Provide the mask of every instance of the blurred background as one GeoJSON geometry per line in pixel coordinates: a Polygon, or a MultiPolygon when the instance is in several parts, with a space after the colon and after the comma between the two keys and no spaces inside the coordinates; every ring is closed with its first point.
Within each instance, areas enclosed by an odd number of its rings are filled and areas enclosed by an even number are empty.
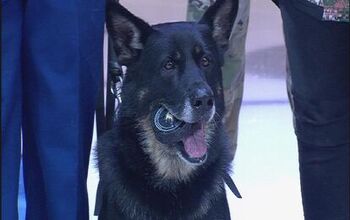
{"type": "MultiPolygon", "coordinates": [[[[285,79],[286,75],[286,54],[283,37],[281,17],[278,8],[269,0],[251,0],[250,18],[246,46],[246,70],[243,101],[239,119],[238,145],[233,167],[232,176],[244,199],[237,199],[228,189],[228,197],[232,220],[303,220],[299,180],[297,146],[293,128],[292,115],[287,96],[285,79]]],[[[151,24],[174,21],[181,21],[186,20],[187,0],[121,0],[121,3],[131,11],[151,24]]],[[[88,180],[88,187],[91,219],[97,219],[93,214],[97,186],[99,177],[95,162],[91,156],[88,180]]],[[[20,219],[24,219],[25,211],[25,200],[22,180],[20,187],[19,205],[20,209],[20,219]]],[[[94,134],[92,153],[96,142],[96,135],[94,134]]]]}

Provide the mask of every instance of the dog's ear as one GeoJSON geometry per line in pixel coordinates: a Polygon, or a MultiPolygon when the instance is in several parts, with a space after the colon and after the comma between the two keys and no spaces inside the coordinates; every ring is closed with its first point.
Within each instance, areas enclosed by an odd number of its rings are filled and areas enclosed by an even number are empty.
{"type": "Polygon", "coordinates": [[[128,65],[137,59],[145,43],[147,38],[153,30],[149,24],[134,15],[121,5],[113,0],[107,0],[106,9],[106,24],[108,32],[112,40],[115,52],[116,52],[118,63],[122,65],[128,65]]]}
{"type": "Polygon", "coordinates": [[[229,39],[233,26],[237,13],[239,5],[238,0],[217,0],[214,4],[209,7],[202,17],[199,22],[201,24],[207,24],[210,28],[212,32],[212,35],[218,46],[221,50],[226,51],[228,47],[229,39]]]}

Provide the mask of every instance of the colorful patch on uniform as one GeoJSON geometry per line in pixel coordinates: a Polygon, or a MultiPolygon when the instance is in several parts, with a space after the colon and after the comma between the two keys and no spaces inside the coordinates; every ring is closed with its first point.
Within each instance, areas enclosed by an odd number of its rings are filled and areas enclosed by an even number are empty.
{"type": "Polygon", "coordinates": [[[349,0],[306,0],[308,1],[324,8],[323,13],[323,20],[328,21],[330,21],[349,22],[349,0]]]}

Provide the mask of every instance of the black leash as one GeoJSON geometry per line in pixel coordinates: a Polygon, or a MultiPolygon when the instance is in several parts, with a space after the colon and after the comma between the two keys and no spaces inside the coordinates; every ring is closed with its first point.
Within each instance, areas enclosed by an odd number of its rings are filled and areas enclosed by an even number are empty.
{"type": "Polygon", "coordinates": [[[227,185],[231,191],[236,197],[241,199],[242,197],[235,184],[229,174],[226,173],[223,177],[224,180],[227,185]]]}

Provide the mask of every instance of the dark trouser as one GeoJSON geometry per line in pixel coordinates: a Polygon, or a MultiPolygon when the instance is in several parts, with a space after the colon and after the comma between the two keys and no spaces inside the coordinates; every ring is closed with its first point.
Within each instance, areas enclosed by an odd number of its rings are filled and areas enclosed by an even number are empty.
{"type": "Polygon", "coordinates": [[[104,28],[104,1],[96,0],[53,1],[49,0],[10,0],[2,2],[2,66],[1,71],[2,113],[1,117],[2,121],[1,194],[1,220],[13,220],[18,219],[17,209],[18,179],[21,154],[21,144],[20,133],[22,125],[23,139],[23,164],[25,189],[27,204],[26,219],[41,220],[81,220],[88,219],[88,205],[86,183],[96,97],[99,76],[102,72],[102,48],[104,28]]]}
{"type": "Polygon", "coordinates": [[[306,1],[294,0],[279,1],[282,17],[288,56],[290,77],[289,92],[292,108],[294,113],[295,131],[298,140],[299,152],[300,175],[305,220],[349,220],[349,214],[349,79],[349,23],[322,21],[322,15],[321,8],[306,1]]]}

